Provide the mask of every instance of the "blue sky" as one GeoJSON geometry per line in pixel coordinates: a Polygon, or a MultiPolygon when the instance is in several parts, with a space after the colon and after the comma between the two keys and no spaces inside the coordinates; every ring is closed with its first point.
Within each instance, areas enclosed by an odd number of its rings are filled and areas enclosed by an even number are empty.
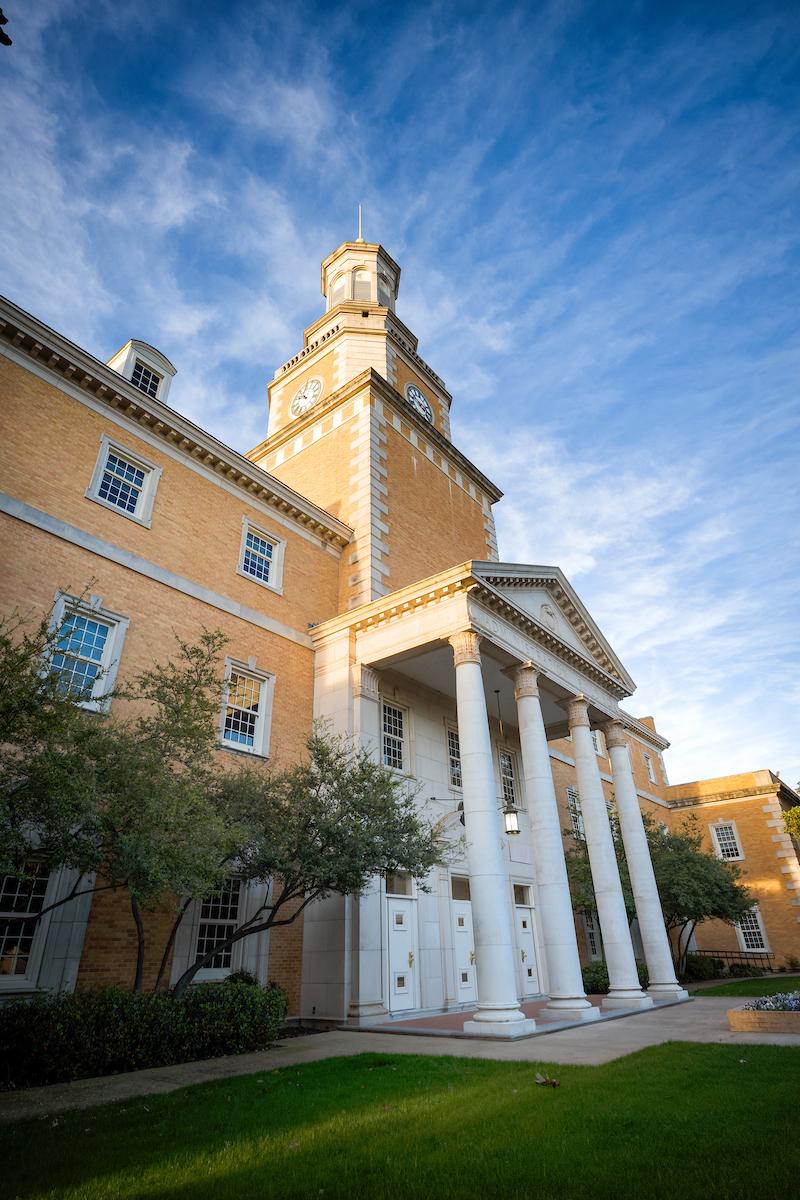
{"type": "Polygon", "coordinates": [[[795,4],[404,4],[167,3],[153,7],[116,0],[6,0],[14,46],[0,55],[0,101],[4,113],[0,285],[7,295],[104,359],[131,335],[153,342],[179,367],[170,402],[242,451],[265,434],[266,379],[300,345],[301,331],[320,312],[319,261],[355,230],[355,206],[364,202],[366,237],[382,242],[403,267],[398,314],[420,337],[420,351],[454,392],[453,440],[507,491],[496,511],[503,558],[562,566],[640,686],[628,709],[653,714],[673,746],[666,759],[673,781],[763,767],[800,780],[799,488],[800,18],[795,4]]]}

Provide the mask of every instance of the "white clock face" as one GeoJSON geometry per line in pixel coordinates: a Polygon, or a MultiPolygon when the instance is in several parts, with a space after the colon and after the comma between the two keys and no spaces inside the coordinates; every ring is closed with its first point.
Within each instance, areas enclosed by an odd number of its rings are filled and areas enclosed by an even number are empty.
{"type": "Polygon", "coordinates": [[[405,388],[405,396],[409,403],[429,422],[433,423],[433,412],[430,404],[420,389],[415,385],[411,384],[407,384],[405,388]]]}
{"type": "Polygon", "coordinates": [[[319,399],[323,388],[323,381],[319,378],[315,377],[307,380],[301,385],[293,398],[291,405],[291,414],[296,417],[301,416],[311,408],[319,399]]]}

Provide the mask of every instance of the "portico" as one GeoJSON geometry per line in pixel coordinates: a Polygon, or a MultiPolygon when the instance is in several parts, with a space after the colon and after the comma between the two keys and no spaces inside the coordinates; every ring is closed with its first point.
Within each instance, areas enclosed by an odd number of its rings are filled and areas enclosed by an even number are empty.
{"type": "Polygon", "coordinates": [[[315,630],[315,715],[337,731],[352,735],[417,787],[420,805],[450,843],[450,863],[407,902],[407,919],[379,881],[359,898],[333,898],[308,910],[306,933],[308,973],[304,968],[304,1014],[367,1022],[394,1012],[400,990],[403,1011],[460,1008],[449,914],[454,872],[471,906],[475,999],[464,1033],[512,1039],[533,1032],[536,1024],[522,1013],[519,963],[528,955],[515,932],[515,903],[528,890],[538,985],[548,999],[538,1021],[594,1021],[600,1014],[584,993],[548,739],[571,734],[598,915],[611,986],[602,1008],[639,1010],[652,1006],[654,997],[640,988],[609,818],[592,742],[592,730],[605,727],[611,748],[620,825],[634,889],[642,941],[657,998],[682,999],[674,973],[625,744],[625,718],[618,704],[634,685],[558,569],[469,562],[324,623],[315,630]],[[498,775],[498,748],[506,740],[518,762],[521,835],[506,835],[501,814],[505,784],[498,775]],[[458,788],[447,772],[458,744],[458,788]],[[414,921],[414,941],[398,937],[414,921]],[[388,908],[399,926],[388,928],[388,908]],[[404,948],[399,967],[394,946],[404,948]]]}

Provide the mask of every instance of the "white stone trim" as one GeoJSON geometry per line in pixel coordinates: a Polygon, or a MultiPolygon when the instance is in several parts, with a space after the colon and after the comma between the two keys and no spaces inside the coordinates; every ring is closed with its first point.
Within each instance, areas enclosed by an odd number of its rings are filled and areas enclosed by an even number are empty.
{"type": "Polygon", "coordinates": [[[140,556],[38,510],[4,493],[0,493],[0,512],[19,520],[161,584],[244,621],[309,649],[313,646],[310,636],[226,596],[206,588],[140,556]]]}
{"type": "Polygon", "coordinates": [[[122,442],[102,434],[98,455],[90,483],[85,493],[86,498],[114,512],[147,528],[151,527],[152,510],[159,481],[163,470],[145,458],[139,453],[128,448],[122,442]],[[110,451],[115,452],[144,473],[144,482],[138,498],[135,512],[130,513],[100,496],[99,491],[105,470],[108,455],[110,451]]]}

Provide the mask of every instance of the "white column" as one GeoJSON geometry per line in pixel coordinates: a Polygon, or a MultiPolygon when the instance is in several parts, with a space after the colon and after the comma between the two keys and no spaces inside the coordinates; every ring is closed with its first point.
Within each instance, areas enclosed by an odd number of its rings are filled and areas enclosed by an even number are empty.
{"type": "Polygon", "coordinates": [[[584,992],[574,919],[565,861],[561,823],[550,763],[549,751],[537,683],[537,668],[530,662],[517,669],[514,676],[519,730],[530,824],[537,895],[547,968],[550,1000],[538,1018],[566,1021],[589,1021],[600,1017],[599,1009],[588,1001],[584,992]]]}
{"type": "Polygon", "coordinates": [[[526,1035],[535,1031],[535,1022],[525,1017],[518,1004],[514,936],[507,876],[501,841],[499,810],[493,767],[488,720],[480,659],[478,634],[467,630],[449,638],[454,653],[458,720],[461,757],[464,812],[475,950],[478,1000],[474,1019],[465,1022],[464,1032],[491,1037],[513,1038],[526,1035]]]}
{"type": "MultiPolygon", "coordinates": [[[[384,992],[384,929],[381,878],[375,875],[361,895],[348,897],[350,934],[350,968],[348,1017],[358,1019],[372,1018],[387,1014],[384,992]]],[[[380,710],[378,677],[371,667],[356,663],[352,669],[354,740],[377,762],[380,757],[380,710]]]]}
{"type": "Polygon", "coordinates": [[[602,1004],[603,1009],[634,1009],[651,1007],[653,1002],[640,988],[612,834],[591,734],[586,698],[579,694],[569,703],[569,723],[573,741],[578,786],[593,884],[611,989],[602,1004]]]}
{"type": "Polygon", "coordinates": [[[650,980],[648,990],[654,1000],[688,1000],[688,994],[677,981],[644,825],[638,801],[627,742],[621,720],[614,720],[603,727],[611,761],[616,805],[636,907],[637,918],[650,980]]]}

